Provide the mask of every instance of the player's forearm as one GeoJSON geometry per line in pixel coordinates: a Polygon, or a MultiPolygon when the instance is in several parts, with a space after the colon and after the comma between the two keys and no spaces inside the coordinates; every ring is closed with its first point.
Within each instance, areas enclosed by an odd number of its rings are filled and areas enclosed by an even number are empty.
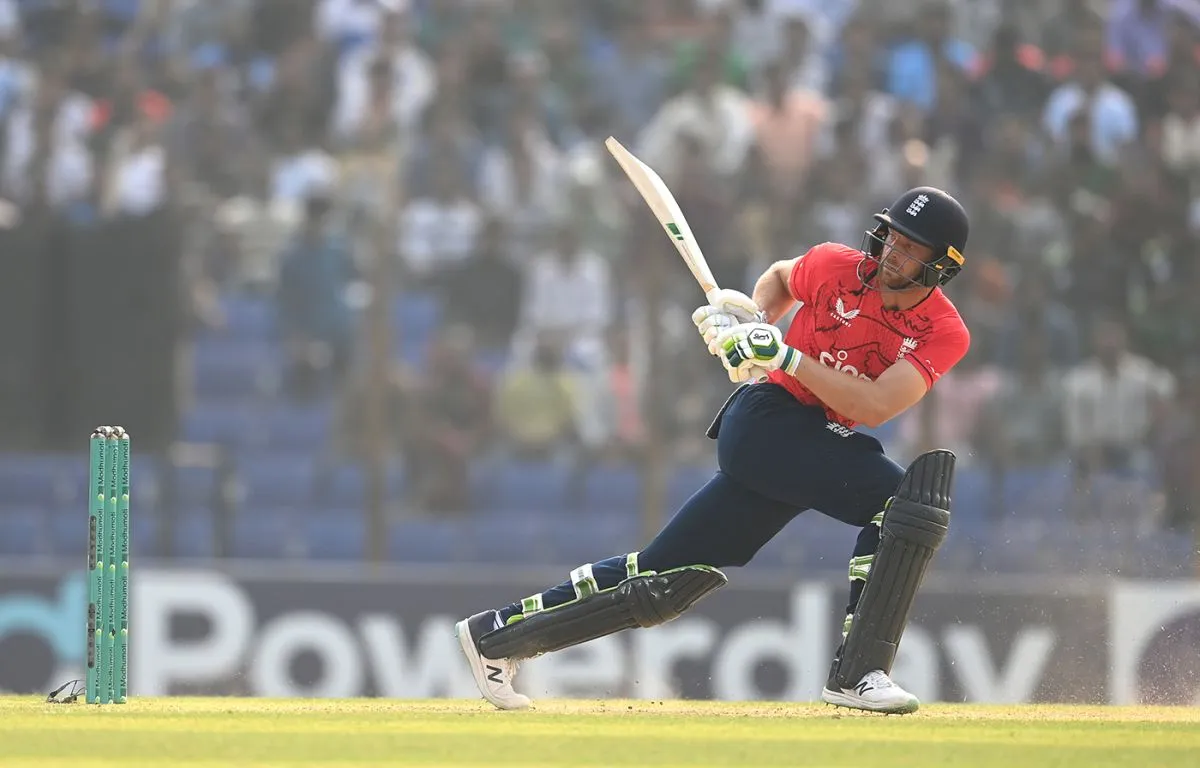
{"type": "Polygon", "coordinates": [[[777,262],[765,271],[755,284],[752,297],[757,306],[765,312],[767,322],[773,323],[788,312],[794,302],[787,284],[788,276],[786,267],[790,262],[777,262]]]}
{"type": "Polygon", "coordinates": [[[873,382],[822,365],[814,358],[805,354],[793,376],[827,406],[837,413],[850,420],[871,427],[877,427],[893,415],[886,414],[879,403],[873,382]]]}

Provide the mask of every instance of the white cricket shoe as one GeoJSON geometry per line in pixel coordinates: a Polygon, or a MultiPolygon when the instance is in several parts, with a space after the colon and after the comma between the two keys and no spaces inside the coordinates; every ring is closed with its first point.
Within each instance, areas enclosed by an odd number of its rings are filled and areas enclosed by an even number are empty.
{"type": "Polygon", "coordinates": [[[916,711],[920,704],[917,697],[906,691],[890,679],[888,675],[881,670],[870,671],[851,689],[830,689],[828,682],[822,693],[821,697],[824,702],[838,706],[888,714],[908,714],[916,711]]]}
{"type": "Polygon", "coordinates": [[[457,623],[455,630],[461,648],[468,661],[474,679],[483,697],[499,709],[512,710],[529,708],[531,701],[527,696],[514,691],[512,684],[518,665],[516,661],[508,659],[487,659],[480,653],[477,639],[487,632],[499,627],[498,611],[490,610],[472,616],[457,623]]]}

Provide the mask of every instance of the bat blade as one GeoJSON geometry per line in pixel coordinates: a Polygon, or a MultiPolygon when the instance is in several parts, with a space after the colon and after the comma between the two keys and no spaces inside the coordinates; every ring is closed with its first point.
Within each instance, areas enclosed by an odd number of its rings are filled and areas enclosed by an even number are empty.
{"type": "Polygon", "coordinates": [[[682,211],[670,190],[657,173],[634,155],[611,135],[606,141],[606,146],[645,201],[673,243],[707,297],[713,295],[719,288],[697,241],[692,232],[682,211]]]}

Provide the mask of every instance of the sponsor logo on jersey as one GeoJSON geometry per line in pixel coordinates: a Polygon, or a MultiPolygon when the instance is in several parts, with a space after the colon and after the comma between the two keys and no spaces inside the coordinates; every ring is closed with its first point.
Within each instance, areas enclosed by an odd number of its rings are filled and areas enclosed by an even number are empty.
{"type": "Polygon", "coordinates": [[[843,350],[838,350],[833,353],[822,351],[818,357],[819,362],[823,365],[859,378],[867,381],[871,381],[870,377],[863,373],[860,373],[856,367],[845,363],[848,358],[848,353],[843,350]]]}
{"type": "Polygon", "coordinates": [[[854,319],[857,318],[861,311],[859,308],[847,310],[843,299],[839,297],[836,301],[834,310],[830,314],[832,317],[843,325],[849,327],[854,319]]]}

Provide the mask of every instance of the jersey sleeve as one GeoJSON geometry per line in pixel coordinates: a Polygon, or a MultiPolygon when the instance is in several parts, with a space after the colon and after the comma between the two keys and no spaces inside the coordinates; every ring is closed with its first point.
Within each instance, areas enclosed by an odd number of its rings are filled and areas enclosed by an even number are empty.
{"type": "Polygon", "coordinates": [[[968,350],[970,343],[969,333],[964,325],[959,320],[954,326],[938,330],[922,343],[918,349],[904,357],[922,376],[925,380],[927,387],[932,387],[935,382],[961,360],[968,350]]]}
{"type": "Polygon", "coordinates": [[[819,278],[815,278],[814,274],[818,272],[825,255],[821,245],[815,245],[795,261],[788,282],[788,287],[793,299],[802,302],[808,302],[812,300],[813,289],[819,282],[819,278]]]}

